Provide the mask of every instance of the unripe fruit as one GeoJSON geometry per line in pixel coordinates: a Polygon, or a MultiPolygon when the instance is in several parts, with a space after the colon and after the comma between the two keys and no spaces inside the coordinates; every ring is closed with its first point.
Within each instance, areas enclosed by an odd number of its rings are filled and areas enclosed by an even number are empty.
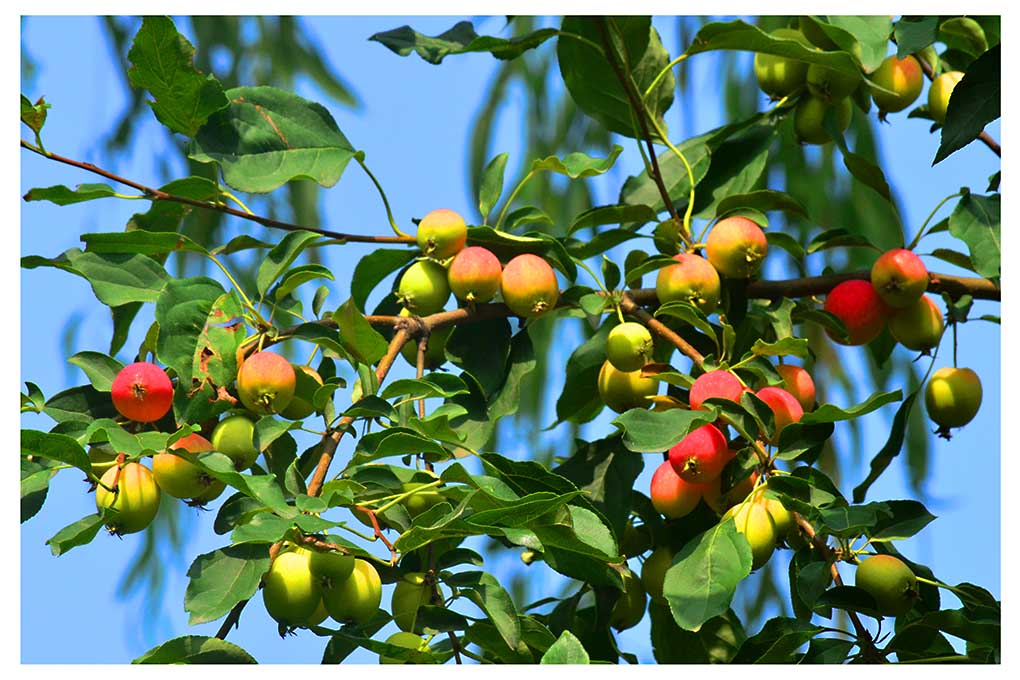
{"type": "Polygon", "coordinates": [[[784,381],[783,387],[797,399],[804,412],[813,410],[816,400],[816,389],[812,378],[806,370],[795,365],[781,364],[775,367],[784,381]]]}
{"type": "Polygon", "coordinates": [[[945,438],[949,439],[949,429],[963,426],[970,422],[976,415],[979,410],[983,396],[981,383],[976,373],[968,368],[942,367],[931,376],[925,389],[925,404],[929,416],[939,427],[938,434],[945,438]]]}
{"type": "Polygon", "coordinates": [[[827,102],[834,102],[847,97],[855,91],[860,83],[860,77],[843,73],[818,64],[812,64],[807,68],[806,79],[807,87],[813,96],[827,102]]]}
{"type": "Polygon", "coordinates": [[[171,409],[173,397],[173,385],[164,370],[149,362],[136,362],[126,366],[117,373],[111,385],[111,399],[116,410],[125,417],[135,422],[152,422],[160,419],[171,409]]]}
{"type": "Polygon", "coordinates": [[[878,294],[887,305],[894,308],[903,308],[911,306],[921,297],[926,290],[929,282],[928,270],[918,256],[910,250],[901,248],[884,252],[876,261],[871,270],[870,279],[878,294]]]}
{"type": "Polygon", "coordinates": [[[673,301],[683,301],[688,302],[699,308],[704,314],[709,315],[715,311],[720,300],[721,284],[717,270],[704,258],[694,254],[682,253],[673,257],[677,264],[670,265],[659,270],[656,281],[656,292],[659,302],[663,304],[673,301]]]}
{"type": "Polygon", "coordinates": [[[669,450],[669,462],[678,476],[685,481],[697,484],[704,484],[717,478],[732,456],[725,437],[720,430],[709,423],[690,432],[677,444],[669,450]]]}
{"type": "Polygon", "coordinates": [[[152,472],[156,482],[161,490],[176,498],[189,499],[204,503],[213,500],[223,492],[225,483],[216,479],[189,460],[190,455],[214,450],[213,444],[197,433],[192,433],[173,443],[168,450],[153,456],[152,472]],[[186,452],[183,455],[172,451],[186,452]]]}
{"type": "Polygon", "coordinates": [[[770,443],[778,443],[783,428],[792,423],[799,422],[803,414],[803,409],[799,401],[789,392],[779,387],[764,387],[755,394],[771,408],[774,417],[775,431],[770,443]]]}
{"type": "Polygon", "coordinates": [[[541,257],[531,254],[522,254],[511,259],[503,270],[501,277],[501,291],[505,303],[518,317],[531,318],[539,316],[554,308],[559,298],[558,282],[551,266],[541,257]]]}
{"type": "Polygon", "coordinates": [[[745,389],[738,378],[731,372],[724,370],[714,370],[703,374],[695,380],[689,392],[689,403],[692,410],[700,409],[704,401],[710,398],[723,398],[739,403],[741,396],[745,389]]]}
{"type": "Polygon", "coordinates": [[[381,601],[381,580],[375,568],[366,560],[356,559],[352,573],[345,581],[323,590],[322,598],[329,614],[334,620],[341,623],[353,620],[356,624],[364,624],[375,615],[381,601]]]}
{"type": "Polygon", "coordinates": [[[770,498],[764,498],[764,504],[766,510],[773,521],[775,536],[776,540],[785,540],[791,531],[797,531],[797,526],[792,513],[778,500],[770,498]]]}
{"type": "Polygon", "coordinates": [[[917,99],[922,89],[923,81],[923,74],[919,63],[915,57],[909,55],[904,59],[898,59],[896,55],[891,55],[885,59],[872,75],[871,80],[878,86],[896,93],[895,95],[873,90],[872,97],[876,105],[881,113],[898,112],[903,110],[917,99]]]}
{"type": "Polygon", "coordinates": [[[306,623],[306,627],[317,626],[322,624],[328,616],[328,612],[325,607],[325,606],[320,597],[319,602],[315,611],[306,623]]]}
{"type": "MultiPolygon", "coordinates": [[[[757,471],[753,471],[750,475],[730,489],[727,493],[723,494],[721,489],[722,481],[722,476],[704,485],[703,498],[707,505],[718,514],[722,514],[731,507],[744,501],[754,489],[759,475],[757,471]]],[[[730,458],[735,457],[737,452],[731,449],[730,458]]]]}
{"type": "Polygon", "coordinates": [[[402,275],[398,284],[397,300],[412,313],[419,316],[426,316],[442,311],[450,295],[446,269],[442,265],[430,260],[417,260],[402,275]]]}
{"type": "Polygon", "coordinates": [[[138,463],[131,462],[123,465],[118,479],[118,468],[114,466],[107,470],[101,478],[95,492],[96,509],[112,508],[118,512],[107,525],[110,532],[121,535],[139,532],[148,527],[157,514],[160,502],[160,491],[152,474],[148,468],[138,463]]]}
{"type": "Polygon", "coordinates": [[[941,74],[931,83],[928,93],[928,112],[938,124],[944,124],[948,105],[953,91],[965,74],[959,71],[952,71],[941,74]]]}
{"type": "Polygon", "coordinates": [[[259,452],[254,443],[254,422],[246,416],[236,415],[225,418],[216,425],[212,433],[211,440],[214,450],[226,455],[233,461],[235,468],[239,471],[245,471],[253,465],[258,457],[259,452]]]}
{"type": "Polygon", "coordinates": [[[732,508],[723,516],[723,522],[730,518],[734,521],[737,531],[743,534],[750,544],[752,555],[752,570],[756,570],[766,563],[773,553],[775,548],[777,536],[774,522],[762,498],[752,498],[732,508]]]}
{"type": "Polygon", "coordinates": [[[633,408],[648,408],[651,404],[649,398],[657,394],[659,387],[658,382],[654,379],[641,377],[641,371],[624,372],[617,369],[607,360],[600,370],[597,386],[601,400],[612,410],[621,413],[633,408]]]}
{"type": "Polygon", "coordinates": [[[292,364],[285,357],[270,351],[261,351],[245,359],[239,368],[237,376],[237,388],[240,399],[246,408],[259,415],[269,415],[277,413],[286,408],[294,396],[296,385],[296,375],[292,364]]]}
{"type": "Polygon", "coordinates": [[[457,299],[468,302],[481,303],[489,302],[500,289],[502,276],[502,265],[496,256],[485,247],[471,246],[460,251],[450,264],[448,272],[449,287],[457,299]]]}
{"type": "MultiPolygon", "coordinates": [[[[407,511],[409,516],[413,518],[425,512],[437,504],[444,501],[444,496],[433,489],[429,489],[407,497],[401,502],[407,511]]],[[[401,484],[402,491],[406,493],[426,485],[420,481],[401,484]]]]}
{"type": "Polygon", "coordinates": [[[296,377],[294,394],[289,404],[279,413],[283,417],[290,420],[303,420],[315,412],[313,401],[316,390],[323,385],[323,380],[317,371],[305,365],[293,365],[296,377]]]}
{"type": "MultiPolygon", "coordinates": [[[[445,349],[447,342],[455,327],[450,325],[430,332],[424,360],[424,370],[429,371],[436,369],[446,363],[445,349]]],[[[401,356],[412,366],[416,367],[419,342],[418,340],[409,340],[401,349],[401,356]]]]}
{"type": "MultiPolygon", "coordinates": [[[[804,96],[799,100],[794,113],[794,129],[799,142],[822,145],[833,141],[831,136],[822,124],[830,107],[825,101],[813,96],[804,96]]],[[[849,127],[853,112],[850,98],[844,98],[833,103],[831,107],[835,109],[837,130],[844,133],[849,127]]]]}
{"type": "Polygon", "coordinates": [[[643,618],[646,608],[646,596],[640,580],[631,570],[628,569],[621,574],[625,590],[621,596],[616,602],[611,613],[610,622],[611,626],[617,630],[622,631],[633,627],[643,618]]]}
{"type": "Polygon", "coordinates": [[[889,319],[889,328],[892,335],[900,344],[911,350],[927,352],[937,346],[942,336],[945,326],[942,312],[936,303],[927,295],[923,295],[912,305],[904,309],[896,310],[889,319]]]}
{"type": "Polygon", "coordinates": [[[890,555],[875,555],[861,561],[855,573],[855,585],[867,591],[876,601],[880,613],[886,616],[899,616],[908,612],[913,606],[919,595],[916,576],[902,560],[890,555]]]}
{"type": "Polygon", "coordinates": [[[401,630],[409,632],[422,632],[422,623],[417,620],[419,610],[421,606],[429,604],[432,600],[432,588],[426,584],[424,573],[411,573],[403,576],[402,580],[398,581],[393,591],[391,601],[391,613],[394,621],[401,630]]]}
{"type": "MultiPolygon", "coordinates": [[[[413,633],[401,631],[393,634],[385,640],[385,643],[407,649],[423,652],[430,652],[430,647],[424,638],[413,633]]],[[[380,664],[409,664],[414,662],[401,660],[396,658],[380,655],[380,664]]]]}
{"type": "Polygon", "coordinates": [[[620,541],[619,551],[625,556],[632,557],[642,554],[650,548],[651,540],[651,533],[647,525],[636,526],[629,520],[624,529],[623,535],[620,541]]]}
{"type": "Polygon", "coordinates": [[[666,571],[672,566],[673,554],[666,546],[660,546],[655,549],[643,563],[641,571],[641,584],[644,590],[652,600],[660,603],[665,602],[663,595],[663,587],[666,571]]]}
{"type": "Polygon", "coordinates": [[[679,477],[669,461],[663,461],[656,470],[651,480],[649,497],[655,510],[670,519],[678,519],[691,513],[697,506],[702,497],[703,485],[687,482],[679,477]]]}
{"type": "Polygon", "coordinates": [[[653,348],[653,340],[649,331],[644,325],[634,322],[624,322],[614,327],[610,332],[607,339],[606,348],[607,359],[618,370],[626,372],[639,370],[651,360],[653,348]]]}
{"type": "Polygon", "coordinates": [[[719,272],[728,277],[741,279],[753,276],[760,270],[768,249],[767,239],[762,229],[751,220],[741,216],[731,216],[723,219],[716,223],[709,233],[706,243],[706,252],[708,260],[719,272]]]}
{"type": "Polygon", "coordinates": [[[322,594],[309,568],[311,552],[303,549],[299,549],[279,553],[263,579],[263,595],[265,607],[270,615],[278,622],[287,626],[303,626],[310,622],[322,601],[322,594]]]}
{"type": "Polygon", "coordinates": [[[354,571],[355,563],[355,557],[332,551],[324,552],[310,551],[309,568],[318,585],[323,590],[333,588],[346,581],[354,571]]]}
{"type": "Polygon", "coordinates": [[[888,309],[870,282],[856,279],[842,282],[831,290],[825,300],[824,309],[833,314],[842,321],[848,332],[848,338],[844,340],[835,336],[827,329],[829,336],[839,344],[852,345],[863,345],[873,340],[881,333],[887,322],[888,309]]]}
{"type": "MultiPolygon", "coordinates": [[[[805,86],[808,63],[778,56],[760,53],[756,53],[754,60],[754,72],[760,88],[773,99],[779,99],[795,92],[805,86]]],[[[792,39],[809,47],[808,41],[800,31],[788,28],[778,28],[771,33],[771,37],[779,39],[792,39]]]]}
{"type": "Polygon", "coordinates": [[[427,214],[419,223],[416,238],[419,247],[426,256],[438,260],[445,260],[455,255],[465,247],[467,236],[467,227],[463,218],[457,212],[447,209],[437,209],[427,214]]]}

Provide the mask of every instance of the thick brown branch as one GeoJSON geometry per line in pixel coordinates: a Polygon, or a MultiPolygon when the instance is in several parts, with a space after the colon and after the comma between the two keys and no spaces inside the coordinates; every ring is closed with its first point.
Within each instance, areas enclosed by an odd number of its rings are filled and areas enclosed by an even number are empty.
{"type": "MultiPolygon", "coordinates": [[[[1001,158],[1001,147],[999,143],[986,132],[982,131],[978,137],[981,141],[997,155],[1001,158]]],[[[934,72],[932,68],[922,56],[914,55],[920,64],[922,69],[929,80],[935,80],[934,72]]]]}
{"type": "Polygon", "coordinates": [[[285,222],[245,212],[228,206],[224,204],[198,200],[172,194],[143,185],[89,163],[75,160],[45,151],[26,141],[21,139],[22,147],[52,160],[79,168],[132,188],[140,192],[152,201],[165,201],[178,203],[198,208],[215,211],[258,223],[264,226],[289,231],[308,231],[346,242],[373,243],[389,243],[413,245],[417,242],[414,237],[402,236],[374,236],[350,234],[285,222]]]}
{"type": "Polygon", "coordinates": [[[679,351],[691,359],[695,365],[700,367],[705,358],[691,345],[678,334],[653,317],[650,313],[634,302],[628,295],[624,294],[620,305],[622,313],[634,316],[652,331],[676,346],[679,351]]]}

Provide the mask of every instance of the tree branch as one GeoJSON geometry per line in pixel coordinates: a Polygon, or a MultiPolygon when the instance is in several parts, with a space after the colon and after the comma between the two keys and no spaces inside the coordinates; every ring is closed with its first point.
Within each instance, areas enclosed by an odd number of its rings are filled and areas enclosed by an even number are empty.
{"type": "Polygon", "coordinates": [[[620,308],[623,313],[635,316],[648,328],[674,345],[682,353],[691,359],[695,365],[700,367],[705,359],[697,350],[678,334],[656,319],[648,312],[633,301],[628,294],[624,293],[621,301],[620,308]]]}
{"type": "MultiPolygon", "coordinates": [[[[978,137],[985,145],[1001,158],[1001,145],[995,140],[986,132],[982,131],[978,137]]],[[[914,55],[921,67],[923,71],[930,81],[935,79],[933,68],[920,56],[914,55]]]]}
{"type": "Polygon", "coordinates": [[[22,139],[21,147],[52,160],[88,171],[137,190],[153,201],[164,201],[178,203],[198,208],[215,211],[258,223],[264,226],[289,231],[308,231],[344,242],[375,243],[416,244],[415,237],[387,236],[374,236],[350,234],[285,222],[245,212],[228,206],[224,204],[198,200],[172,194],[146,186],[101,168],[93,164],[64,157],[44,150],[22,139]]]}

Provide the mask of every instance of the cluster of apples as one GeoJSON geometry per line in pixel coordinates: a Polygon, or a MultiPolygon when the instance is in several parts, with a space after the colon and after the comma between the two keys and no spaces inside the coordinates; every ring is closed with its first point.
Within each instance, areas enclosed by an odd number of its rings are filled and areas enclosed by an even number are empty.
{"type": "MultiPolygon", "coordinates": [[[[235,413],[220,420],[212,430],[211,440],[194,432],[174,442],[167,450],[154,455],[151,470],[142,463],[128,462],[118,467],[115,463],[116,456],[107,456],[102,449],[95,449],[94,468],[107,467],[96,490],[96,504],[99,509],[110,507],[118,511],[108,527],[113,533],[126,534],[142,531],[152,522],[158,510],[162,492],[198,506],[221,496],[226,484],[209,475],[191,460],[199,453],[217,451],[229,457],[238,471],[247,470],[254,464],[260,452],[255,443],[255,423],[249,413],[235,413]]],[[[279,414],[289,419],[300,420],[315,412],[311,402],[315,389],[322,385],[322,379],[316,371],[305,366],[295,366],[279,354],[263,350],[243,361],[237,375],[237,390],[240,401],[250,414],[259,415],[279,414]]],[[[111,401],[118,412],[127,419],[139,423],[153,423],[163,418],[171,409],[173,400],[173,384],[163,369],[151,362],[136,362],[126,366],[117,373],[111,387],[111,401]]]]}
{"type": "MultiPolygon", "coordinates": [[[[801,143],[824,144],[833,141],[822,121],[830,110],[834,112],[837,128],[842,132],[848,128],[853,114],[852,100],[857,92],[866,100],[869,95],[874,100],[882,120],[890,113],[902,111],[919,97],[923,84],[923,72],[917,59],[911,54],[900,60],[896,55],[888,56],[870,76],[870,82],[882,89],[872,89],[859,78],[816,64],[810,64],[794,59],[760,53],[755,55],[754,70],[760,89],[776,100],[808,90],[798,100],[794,114],[794,130],[801,143]]],[[[953,90],[963,76],[962,72],[954,71],[941,74],[933,82],[928,93],[928,113],[939,125],[944,123],[949,100],[953,90]]],[[[800,29],[780,28],[771,33],[774,38],[796,42],[811,50],[821,51],[800,29]]],[[[817,41],[825,45],[827,38],[819,34],[817,41]]]]}
{"type": "MultiPolygon", "coordinates": [[[[903,248],[888,251],[879,256],[871,269],[870,280],[851,280],[840,283],[830,291],[823,307],[842,321],[848,332],[845,339],[830,332],[830,337],[838,343],[849,345],[862,345],[872,341],[887,327],[895,340],[907,348],[927,354],[938,346],[945,329],[942,312],[933,299],[925,294],[929,281],[928,271],[921,259],[911,251],[903,248]]],[[[938,435],[949,439],[951,429],[966,425],[977,415],[982,399],[982,388],[977,374],[970,368],[942,367],[933,374],[926,386],[925,401],[929,416],[938,426],[938,435]]]]}
{"type": "Polygon", "coordinates": [[[542,258],[533,254],[522,254],[510,259],[504,267],[497,256],[489,249],[479,246],[466,247],[467,226],[460,214],[448,209],[437,209],[426,215],[419,223],[416,239],[424,257],[416,261],[402,274],[397,287],[397,298],[408,313],[423,316],[434,314],[443,310],[452,292],[457,299],[469,305],[490,302],[500,293],[504,303],[518,316],[526,318],[537,317],[554,308],[559,296],[559,287],[553,268],[542,258]]]}

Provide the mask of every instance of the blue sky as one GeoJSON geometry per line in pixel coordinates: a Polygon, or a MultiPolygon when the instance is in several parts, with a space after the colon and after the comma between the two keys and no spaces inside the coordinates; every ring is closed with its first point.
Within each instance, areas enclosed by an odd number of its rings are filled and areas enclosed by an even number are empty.
{"type": "MultiPolygon", "coordinates": [[[[327,105],[352,144],[366,152],[366,162],[386,188],[399,223],[445,206],[477,219],[466,166],[467,132],[497,61],[484,54],[450,57],[439,67],[393,54],[367,36],[407,23],[430,35],[451,27],[455,18],[317,17],[303,22],[365,104],[357,113],[336,106],[308,83],[299,83],[298,93],[327,105]]],[[[165,556],[171,577],[163,590],[165,617],[146,629],[138,625],[138,599],[119,600],[114,589],[140,538],[99,536],[93,543],[55,559],[44,542],[61,527],[95,510],[76,473],[64,472],[55,479],[45,508],[21,528],[22,662],[126,662],[167,638],[187,634],[214,634],[218,623],[189,627],[182,605],[189,559],[225,543],[211,531],[212,514],[187,513],[184,556],[165,556]]],[[[996,325],[975,322],[960,329],[960,361],[980,373],[985,404],[975,420],[948,442],[935,440],[925,503],[940,518],[919,536],[899,545],[910,558],[934,567],[937,576],[950,584],[968,580],[1000,593],[1000,335],[996,325]]],[[[48,148],[65,156],[91,161],[144,183],[157,183],[156,161],[166,150],[154,117],[137,134],[130,155],[109,160],[99,144],[126,102],[120,76],[94,17],[33,17],[25,22],[22,43],[39,63],[32,99],[42,94],[53,105],[44,138],[48,148]]],[[[72,351],[108,348],[110,320],[84,280],[50,268],[21,272],[21,377],[37,383],[47,396],[86,380],[79,370],[64,362],[61,339],[70,317],[79,321],[72,351]]],[[[940,199],[966,185],[981,193],[999,161],[986,147],[974,144],[933,168],[929,165],[939,142],[925,123],[897,114],[878,133],[887,178],[902,200],[904,222],[912,234],[940,199]]],[[[62,208],[40,202],[21,205],[21,254],[55,255],[78,244],[81,232],[119,230],[141,203],[111,199],[62,208]]],[[[352,167],[336,187],[322,194],[323,223],[338,231],[388,234],[383,208],[365,175],[352,167]]],[[[306,631],[283,641],[258,600],[245,610],[240,628],[229,636],[265,662],[317,661],[324,643],[306,631]]],[[[673,129],[696,134],[720,124],[720,103],[708,75],[713,72],[712,53],[685,62],[703,95],[695,102],[677,102],[666,118],[673,129]]],[[[33,187],[99,181],[95,177],[24,152],[21,158],[21,194],[33,187]]],[[[881,416],[867,418],[859,469],[849,471],[845,491],[866,473],[868,461],[884,442],[893,407],[886,407],[881,416]]],[[[521,157],[520,100],[514,100],[500,120],[496,151],[509,151],[511,168],[530,161],[521,157]]],[[[331,305],[347,300],[349,272],[370,247],[350,246],[332,250],[325,260],[337,276],[331,305]]],[[[641,167],[632,143],[623,142],[626,151],[612,172],[592,184],[600,202],[611,202],[624,178],[641,167]]],[[[869,499],[910,498],[903,460],[897,460],[870,492],[869,499]]],[[[623,649],[647,650],[647,621],[620,636],[623,649]]],[[[567,323],[563,341],[547,360],[561,367],[578,335],[567,323]]],[[[594,440],[613,431],[605,414],[582,430],[583,437],[594,440]]],[[[671,21],[658,23],[665,45],[673,55],[681,53],[671,21]]],[[[521,565],[513,552],[496,559],[491,570],[502,576],[521,565]]],[[[515,459],[529,456],[523,445],[514,447],[511,421],[501,453],[515,459]]],[[[528,578],[554,586],[559,579],[544,566],[533,566],[528,578]]],[[[475,22],[478,32],[496,34],[503,28],[502,17],[475,22]]],[[[870,394],[862,384],[853,395],[834,394],[833,402],[846,406],[870,394]]],[[[841,349],[850,367],[861,366],[862,349],[841,349]]],[[[22,417],[23,426],[50,429],[47,417],[22,417]]],[[[972,315],[998,314],[998,304],[976,303],[972,315]]],[[[147,325],[141,318],[126,346],[136,348],[147,325]]],[[[233,222],[229,233],[257,233],[251,224],[233,222]]],[[[645,490],[655,465],[652,457],[637,485],[645,490]]],[[[549,421],[561,384],[549,384],[549,421]]],[[[921,253],[951,243],[935,238],[925,241],[921,253]]],[[[941,262],[928,260],[932,269],[965,274],[941,262]]],[[[949,365],[952,353],[944,350],[936,366],[949,365]]],[[[351,659],[374,662],[374,655],[362,652],[351,659]]],[[[563,430],[547,435],[566,444],[563,430]]],[[[741,591],[754,590],[754,576],[741,591]]],[[[998,122],[988,130],[999,139],[998,122]]]]}

